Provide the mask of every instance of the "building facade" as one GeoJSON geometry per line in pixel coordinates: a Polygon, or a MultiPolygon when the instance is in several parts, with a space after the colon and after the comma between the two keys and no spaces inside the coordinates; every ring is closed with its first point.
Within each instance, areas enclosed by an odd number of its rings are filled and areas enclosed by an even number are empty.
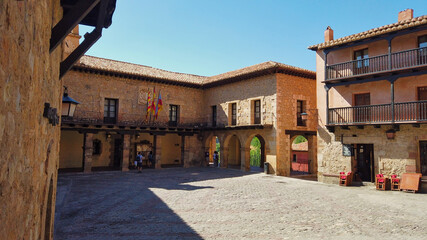
{"type": "Polygon", "coordinates": [[[87,172],[104,169],[116,169],[126,171],[132,167],[137,152],[141,151],[146,157],[151,150],[155,158],[155,168],[175,166],[205,166],[207,153],[211,160],[218,141],[220,148],[220,167],[238,168],[247,171],[250,167],[250,142],[255,136],[261,141],[261,167],[268,161],[270,173],[280,175],[291,175],[291,142],[299,135],[304,135],[308,139],[312,174],[316,171],[316,112],[315,73],[310,71],[274,62],[267,62],[230,72],[210,77],[199,76],[166,71],[145,66],[88,56],[84,56],[63,79],[71,97],[80,102],[72,119],[62,118],[61,150],[59,168],[65,170],[74,170],[87,172]],[[153,97],[154,88],[157,96],[161,96],[163,104],[157,118],[147,115],[147,96],[153,97]],[[309,120],[301,120],[301,114],[309,109],[309,120]]]}
{"type": "Polygon", "coordinates": [[[325,182],[338,182],[339,171],[354,171],[355,181],[375,182],[375,174],[381,173],[387,176],[409,172],[423,173],[424,179],[427,174],[427,21],[427,15],[414,18],[412,8],[399,13],[398,22],[364,32],[333,40],[333,31],[329,26],[325,32],[325,42],[308,48],[316,52],[317,72],[317,103],[319,114],[318,141],[318,180],[325,182]]]}

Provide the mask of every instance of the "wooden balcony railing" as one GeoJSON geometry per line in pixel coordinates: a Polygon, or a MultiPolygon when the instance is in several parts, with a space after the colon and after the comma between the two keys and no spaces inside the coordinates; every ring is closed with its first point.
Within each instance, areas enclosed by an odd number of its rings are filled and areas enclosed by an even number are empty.
{"type": "Polygon", "coordinates": [[[382,55],[372,57],[360,60],[355,60],[347,62],[330,65],[326,67],[326,80],[340,79],[369,74],[385,72],[389,71],[405,69],[420,66],[427,66],[427,47],[422,48],[417,48],[409,50],[382,55]]]}
{"type": "Polygon", "coordinates": [[[375,124],[388,123],[411,122],[422,122],[427,121],[427,101],[419,101],[415,102],[394,103],[394,106],[390,104],[373,105],[335,108],[329,108],[329,120],[328,125],[339,125],[362,124],[375,124]]]}

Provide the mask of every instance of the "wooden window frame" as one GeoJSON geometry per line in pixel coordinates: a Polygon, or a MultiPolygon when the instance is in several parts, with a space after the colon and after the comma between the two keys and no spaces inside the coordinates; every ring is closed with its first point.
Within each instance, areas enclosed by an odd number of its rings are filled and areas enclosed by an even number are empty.
{"type": "Polygon", "coordinates": [[[366,59],[369,59],[369,49],[367,48],[362,48],[364,49],[355,50],[353,53],[354,66],[354,70],[356,74],[363,73],[365,72],[368,67],[369,69],[369,60],[366,59]],[[356,57],[357,52],[358,53],[361,53],[361,59],[358,60],[356,57]],[[365,59],[364,55],[365,57],[364,51],[368,52],[366,53],[367,57],[365,59]]]}
{"type": "Polygon", "coordinates": [[[179,105],[170,104],[169,107],[169,126],[177,126],[179,121],[179,105]]]}
{"type": "Polygon", "coordinates": [[[233,126],[237,125],[237,103],[231,103],[231,125],[233,126]]]}
{"type": "Polygon", "coordinates": [[[296,107],[297,122],[297,126],[300,126],[305,127],[306,125],[306,121],[303,121],[302,118],[301,113],[305,112],[306,108],[305,106],[306,104],[304,100],[297,100],[296,107]]]}
{"type": "Polygon", "coordinates": [[[253,101],[253,124],[261,124],[261,100],[259,99],[253,101]],[[257,103],[259,104],[257,107],[257,103]]]}
{"type": "Polygon", "coordinates": [[[218,106],[215,105],[211,106],[212,114],[212,127],[216,127],[217,123],[217,107],[218,106]]]}
{"type": "Polygon", "coordinates": [[[109,124],[115,124],[117,123],[118,109],[118,99],[109,98],[105,98],[104,101],[104,115],[103,122],[109,124]],[[112,117],[110,116],[113,111],[111,111],[111,107],[114,105],[114,116],[112,117]],[[107,106],[107,110],[106,112],[106,108],[107,106]],[[111,104],[112,103],[113,103],[115,104],[111,104]]]}

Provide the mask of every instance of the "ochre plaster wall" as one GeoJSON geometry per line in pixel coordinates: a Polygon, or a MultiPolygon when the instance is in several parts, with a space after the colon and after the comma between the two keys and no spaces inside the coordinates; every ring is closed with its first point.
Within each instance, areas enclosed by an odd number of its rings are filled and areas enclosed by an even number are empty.
{"type": "Polygon", "coordinates": [[[181,164],[181,137],[176,134],[166,134],[162,139],[162,147],[161,145],[162,152],[161,159],[161,164],[181,164]],[[179,160],[176,163],[175,160],[179,160]]]}
{"type": "Polygon", "coordinates": [[[0,114],[0,233],[1,239],[51,239],[53,232],[53,227],[60,135],[60,126],[53,126],[43,116],[44,104],[49,103],[61,113],[62,82],[59,78],[59,66],[62,50],[60,46],[53,52],[49,54],[49,45],[52,29],[62,16],[62,9],[59,1],[21,1],[5,0],[0,2],[0,97],[1,101],[0,114]]]}
{"type": "Polygon", "coordinates": [[[83,150],[82,148],[84,139],[84,135],[79,133],[75,131],[62,131],[61,133],[59,161],[59,168],[82,168],[82,162],[83,150]]]}

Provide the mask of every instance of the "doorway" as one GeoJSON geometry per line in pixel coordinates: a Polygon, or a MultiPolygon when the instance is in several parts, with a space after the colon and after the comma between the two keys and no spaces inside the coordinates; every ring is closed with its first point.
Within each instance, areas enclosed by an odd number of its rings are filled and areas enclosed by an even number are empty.
{"type": "Polygon", "coordinates": [[[356,173],[360,179],[361,181],[372,182],[374,181],[375,177],[375,173],[373,151],[373,144],[357,144],[356,147],[356,161],[357,159],[356,173]]]}
{"type": "Polygon", "coordinates": [[[122,154],[122,149],[123,141],[121,138],[118,138],[114,139],[114,154],[113,163],[113,167],[115,170],[119,170],[121,166],[122,154]]]}
{"type": "Polygon", "coordinates": [[[427,141],[420,141],[419,145],[420,153],[420,169],[423,176],[427,176],[427,141]]]}

